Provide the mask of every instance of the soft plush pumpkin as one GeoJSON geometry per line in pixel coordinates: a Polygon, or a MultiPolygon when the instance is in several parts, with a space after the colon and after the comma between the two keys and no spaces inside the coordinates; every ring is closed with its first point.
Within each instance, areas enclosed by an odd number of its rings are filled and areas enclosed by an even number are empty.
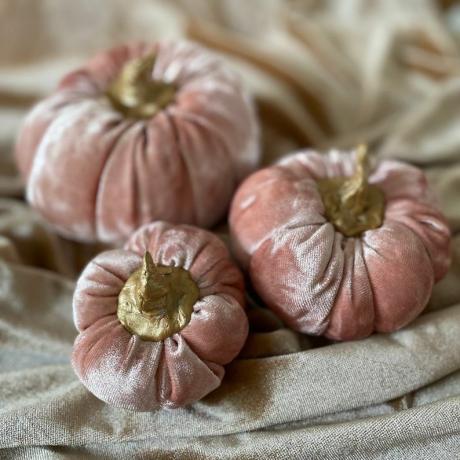
{"type": "Polygon", "coordinates": [[[255,173],[244,181],[235,195],[230,212],[231,237],[237,257],[248,270],[255,289],[270,308],[295,330],[310,334],[323,334],[332,339],[345,340],[366,337],[374,331],[389,332],[401,328],[419,315],[428,302],[434,283],[446,274],[450,260],[450,232],[446,221],[434,204],[423,172],[416,167],[394,161],[384,161],[377,165],[367,179],[364,148],[352,153],[333,151],[323,155],[312,151],[305,151],[285,157],[276,164],[255,173]]]}
{"type": "Polygon", "coordinates": [[[16,151],[17,164],[27,184],[27,197],[31,204],[64,235],[80,240],[112,242],[122,240],[142,224],[158,219],[209,227],[224,216],[237,183],[257,166],[259,158],[258,128],[252,103],[237,77],[217,56],[197,45],[186,42],[178,43],[160,42],[155,44],[137,44],[115,48],[97,56],[80,69],[67,75],[53,94],[38,104],[27,117],[19,134],[16,151]]]}
{"type": "Polygon", "coordinates": [[[230,258],[227,248],[219,238],[210,232],[187,225],[176,226],[160,222],[143,226],[130,237],[124,248],[101,253],[88,264],[78,281],[73,302],[75,324],[79,332],[74,345],[72,360],[73,368],[84,385],[96,396],[107,403],[134,410],[147,411],[162,407],[178,407],[197,401],[219,386],[224,374],[224,365],[233,360],[242,348],[248,333],[248,323],[244,308],[244,283],[242,274],[230,258]]]}

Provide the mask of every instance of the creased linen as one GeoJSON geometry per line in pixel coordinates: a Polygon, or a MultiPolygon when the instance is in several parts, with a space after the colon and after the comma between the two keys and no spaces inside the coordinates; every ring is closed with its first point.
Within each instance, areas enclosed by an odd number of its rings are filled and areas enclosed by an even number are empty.
{"type": "MultiPolygon", "coordinates": [[[[460,92],[460,11],[457,6],[443,11],[436,2],[425,0],[336,1],[226,0],[131,0],[99,0],[96,11],[92,1],[6,0],[0,4],[0,449],[0,458],[25,459],[98,458],[152,458],[395,459],[448,459],[460,456],[460,186],[459,115],[456,105],[460,92]],[[75,278],[84,266],[102,247],[74,243],[59,237],[22,201],[23,192],[11,154],[19,124],[30,106],[39,98],[50,93],[63,73],[77,66],[100,49],[129,40],[183,38],[195,40],[223,54],[255,96],[261,122],[264,164],[295,149],[313,146],[316,150],[332,147],[349,149],[361,142],[369,142],[371,152],[380,157],[402,159],[423,166],[453,232],[453,262],[447,276],[435,287],[426,313],[399,332],[341,344],[291,332],[251,292],[249,302],[250,335],[239,358],[227,367],[222,386],[203,400],[187,408],[139,414],[105,405],[85,390],[71,370],[69,359],[76,332],[71,316],[71,301],[75,278]]],[[[226,226],[221,224],[215,231],[226,239],[226,226]]]]}

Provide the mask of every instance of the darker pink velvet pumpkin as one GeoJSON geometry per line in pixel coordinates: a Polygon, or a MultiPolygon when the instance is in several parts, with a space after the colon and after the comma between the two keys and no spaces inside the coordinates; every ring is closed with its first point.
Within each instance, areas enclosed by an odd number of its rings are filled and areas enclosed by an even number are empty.
{"type": "Polygon", "coordinates": [[[18,138],[16,153],[18,167],[27,184],[27,199],[61,234],[78,240],[112,242],[121,241],[142,224],[159,220],[210,227],[224,217],[237,183],[257,166],[259,159],[258,127],[251,99],[234,73],[226,67],[218,56],[199,46],[188,42],[161,42],[154,44],[138,44],[118,47],[98,55],[81,68],[65,76],[55,92],[36,106],[27,117],[18,138]],[[157,56],[150,70],[152,80],[169,84],[175,88],[174,98],[154,116],[141,119],[124,114],[115,108],[106,95],[108,89],[127,63],[150,55],[157,56]]]}
{"type": "Polygon", "coordinates": [[[161,407],[180,407],[197,401],[219,386],[224,375],[224,366],[236,357],[245,342],[248,332],[248,323],[244,307],[244,284],[242,274],[232,261],[223,242],[210,232],[186,225],[175,226],[161,222],[143,226],[131,236],[123,249],[103,252],[88,264],[77,283],[73,304],[75,324],[79,332],[73,348],[72,365],[81,382],[97,397],[110,404],[138,411],[149,411],[161,407]],[[179,332],[161,341],[146,341],[124,328],[117,317],[117,298],[126,280],[141,264],[142,256],[146,251],[150,252],[155,263],[160,265],[182,267],[189,271],[199,290],[199,299],[194,305],[190,322],[179,332]]]}
{"type": "Polygon", "coordinates": [[[450,232],[446,221],[434,204],[424,174],[418,168],[395,161],[384,161],[377,165],[369,177],[369,183],[378,186],[384,194],[385,206],[382,226],[369,230],[356,237],[346,237],[327,220],[323,201],[318,189],[318,179],[352,176],[355,168],[355,153],[333,151],[322,155],[312,151],[304,151],[284,158],[275,165],[256,172],[241,185],[234,198],[230,214],[231,236],[237,258],[248,270],[255,289],[265,302],[293,329],[309,334],[322,335],[338,340],[348,340],[366,337],[374,331],[389,332],[401,328],[419,315],[428,302],[434,283],[445,275],[450,262],[450,232]]]}

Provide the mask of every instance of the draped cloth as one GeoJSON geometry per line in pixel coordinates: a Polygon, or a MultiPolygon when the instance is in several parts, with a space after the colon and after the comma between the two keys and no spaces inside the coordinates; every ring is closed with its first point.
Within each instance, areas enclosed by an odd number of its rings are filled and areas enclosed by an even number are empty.
{"type": "MultiPolygon", "coordinates": [[[[295,458],[341,459],[456,458],[460,455],[460,131],[460,7],[421,0],[339,1],[241,0],[131,0],[105,0],[93,1],[4,0],[0,7],[0,458],[26,459],[93,458],[295,458]],[[99,49],[129,40],[186,37],[220,51],[254,94],[261,123],[265,164],[298,147],[349,148],[366,140],[373,156],[401,159],[423,167],[453,231],[453,264],[447,276],[436,285],[425,313],[409,326],[393,334],[377,334],[360,341],[339,343],[295,333],[284,326],[251,292],[249,299],[250,336],[238,359],[227,366],[222,386],[201,401],[184,409],[137,413],[111,407],[98,400],[81,385],[70,367],[69,358],[76,331],[72,321],[71,302],[75,280],[85,263],[104,247],[71,242],[59,237],[25,204],[12,153],[16,132],[29,106],[52,90],[63,72],[70,70],[99,49]]],[[[224,222],[214,231],[227,240],[224,222]]]]}

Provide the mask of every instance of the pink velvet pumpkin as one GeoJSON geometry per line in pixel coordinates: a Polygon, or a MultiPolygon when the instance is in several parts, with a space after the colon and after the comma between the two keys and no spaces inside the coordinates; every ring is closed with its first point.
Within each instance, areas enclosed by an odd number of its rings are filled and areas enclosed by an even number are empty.
{"type": "Polygon", "coordinates": [[[61,234],[78,240],[112,242],[121,241],[142,224],[157,220],[193,224],[204,227],[212,226],[224,216],[238,182],[256,167],[259,161],[258,127],[252,102],[236,75],[226,67],[219,57],[198,45],[187,42],[161,42],[153,44],[136,44],[118,47],[98,55],[81,68],[65,76],[55,92],[36,106],[26,118],[17,141],[16,156],[19,169],[27,184],[27,199],[61,234]]]}
{"type": "MultiPolygon", "coordinates": [[[[220,239],[210,232],[187,225],[174,226],[163,222],[144,225],[130,237],[124,248],[101,253],[87,265],[77,283],[73,301],[74,320],[79,333],[74,344],[72,365],[81,382],[96,396],[107,403],[132,410],[149,411],[161,407],[180,407],[197,401],[219,386],[224,374],[224,366],[236,357],[245,342],[248,332],[248,323],[244,307],[244,281],[241,273],[229,256],[228,250],[220,239]],[[129,288],[129,282],[142,266],[144,254],[150,254],[155,266],[163,270],[180,270],[196,288],[196,301],[191,303],[191,313],[187,324],[182,324],[160,340],[147,339],[135,333],[120,321],[120,301],[123,290],[129,288]]],[[[177,281],[161,286],[157,294],[149,294],[154,303],[152,308],[143,308],[140,314],[142,324],[150,327],[152,318],[162,327],[171,319],[170,313],[162,302],[169,295],[167,291],[177,289],[177,281]]],[[[174,318],[181,321],[183,316],[177,314],[184,295],[182,291],[175,302],[167,308],[174,308],[174,318]]],[[[147,295],[145,289],[140,296],[146,301],[147,295]]],[[[168,274],[161,279],[168,281],[168,274]]]]}
{"type": "MultiPolygon", "coordinates": [[[[255,288],[264,301],[293,329],[309,334],[322,335],[338,340],[348,340],[366,337],[374,331],[387,332],[399,329],[419,315],[428,302],[434,283],[445,275],[450,262],[450,232],[446,221],[434,204],[423,172],[415,167],[397,161],[384,161],[377,165],[369,176],[367,184],[382,201],[381,223],[348,237],[329,219],[320,184],[339,182],[343,185],[357,174],[356,153],[333,151],[323,155],[312,151],[304,151],[286,157],[273,166],[260,170],[245,180],[236,193],[230,211],[231,238],[237,258],[248,271],[255,288]]],[[[353,223],[361,225],[364,220],[358,212],[353,223]]],[[[332,211],[336,213],[338,208],[331,205],[332,211]]],[[[359,212],[368,212],[365,205],[359,212]]]]}

